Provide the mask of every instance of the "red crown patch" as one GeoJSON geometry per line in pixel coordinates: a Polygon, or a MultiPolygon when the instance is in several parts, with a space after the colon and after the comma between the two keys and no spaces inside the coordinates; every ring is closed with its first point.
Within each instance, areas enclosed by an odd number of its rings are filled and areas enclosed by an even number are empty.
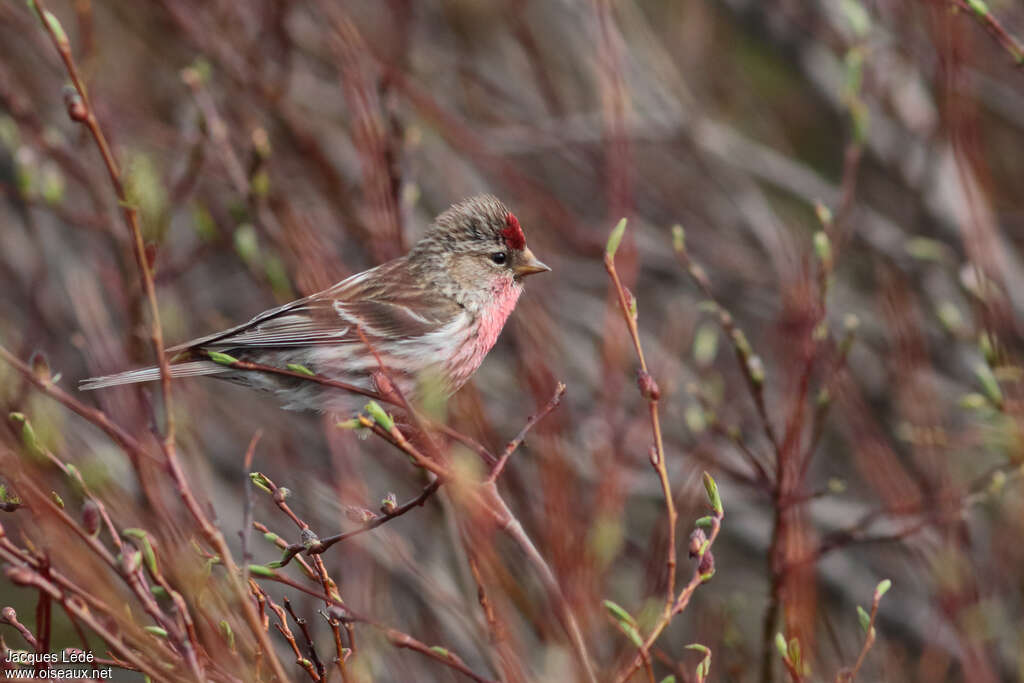
{"type": "Polygon", "coordinates": [[[526,245],[525,236],[518,220],[514,214],[508,213],[506,220],[506,226],[500,233],[506,244],[510,248],[514,250],[520,250],[524,249],[526,245]]]}

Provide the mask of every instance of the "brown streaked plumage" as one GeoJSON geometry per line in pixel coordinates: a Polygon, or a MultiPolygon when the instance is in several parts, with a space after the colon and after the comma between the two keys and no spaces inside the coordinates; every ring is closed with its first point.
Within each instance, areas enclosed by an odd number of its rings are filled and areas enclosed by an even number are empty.
{"type": "MultiPolygon", "coordinates": [[[[353,276],[321,292],[262,313],[246,323],[169,349],[174,356],[170,371],[173,377],[209,375],[278,394],[288,408],[347,411],[361,404],[361,398],[313,383],[267,373],[236,370],[206,359],[206,352],[218,351],[246,361],[283,368],[296,363],[322,376],[376,391],[372,377],[379,364],[360,339],[361,330],[405,395],[414,395],[423,372],[436,377],[449,394],[457,390],[473,374],[495,342],[522,289],[522,277],[549,269],[530,252],[518,220],[498,199],[483,194],[453,206],[439,216],[409,254],[353,276]]],[[[157,367],[84,380],[80,387],[85,390],[160,379],[157,367]]]]}

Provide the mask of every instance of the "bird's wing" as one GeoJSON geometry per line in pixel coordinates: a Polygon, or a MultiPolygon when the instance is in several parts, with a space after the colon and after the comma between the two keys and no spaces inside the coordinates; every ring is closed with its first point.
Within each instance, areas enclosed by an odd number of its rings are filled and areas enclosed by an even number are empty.
{"type": "Polygon", "coordinates": [[[242,325],[171,348],[171,352],[200,348],[260,348],[353,343],[359,341],[359,328],[369,338],[407,338],[421,336],[451,321],[461,310],[459,306],[434,290],[409,281],[403,260],[399,259],[351,277],[324,291],[265,312],[242,325]]]}

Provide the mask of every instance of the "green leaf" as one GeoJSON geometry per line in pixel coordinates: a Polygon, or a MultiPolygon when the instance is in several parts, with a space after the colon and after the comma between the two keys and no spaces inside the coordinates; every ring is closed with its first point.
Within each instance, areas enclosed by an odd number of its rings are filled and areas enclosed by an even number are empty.
{"type": "Polygon", "coordinates": [[[145,626],[144,629],[148,632],[159,637],[167,638],[168,634],[166,630],[161,627],[153,625],[145,626]]]}
{"type": "Polygon", "coordinates": [[[878,584],[875,591],[875,598],[879,599],[885,595],[889,591],[892,586],[892,581],[888,579],[885,579],[878,584]]]}
{"type": "Polygon", "coordinates": [[[366,412],[383,428],[388,431],[394,430],[394,421],[376,401],[370,401],[365,407],[366,412]]]}
{"type": "Polygon", "coordinates": [[[870,18],[867,12],[861,3],[856,0],[843,0],[841,7],[847,21],[850,25],[855,36],[859,38],[864,38],[867,34],[870,28],[870,18]]]}
{"type": "Polygon", "coordinates": [[[710,528],[713,524],[714,518],[710,516],[704,516],[696,520],[694,524],[697,527],[706,528],[710,528]]]}
{"type": "Polygon", "coordinates": [[[784,636],[781,632],[777,632],[774,642],[777,650],[784,660],[788,660],[788,648],[786,640],[784,636]]]}
{"type": "Polygon", "coordinates": [[[856,608],[860,624],[863,631],[867,633],[870,627],[871,620],[869,615],[859,604],[856,608]]]}
{"type": "Polygon", "coordinates": [[[617,622],[620,628],[633,644],[638,647],[642,647],[643,640],[639,633],[635,619],[623,608],[616,603],[610,600],[604,600],[603,605],[609,613],[617,622]]]}
{"type": "Polygon", "coordinates": [[[275,572],[270,568],[264,565],[252,564],[248,565],[249,574],[268,578],[272,578],[275,576],[275,572]]]}
{"type": "Polygon", "coordinates": [[[990,400],[997,405],[1001,405],[1003,400],[1003,396],[998,382],[990,367],[984,363],[978,363],[975,367],[975,374],[985,393],[990,400]]]}
{"type": "Polygon", "coordinates": [[[270,488],[269,481],[261,472],[249,472],[249,478],[253,484],[262,490],[268,493],[272,493],[272,489],[270,488]]]}
{"type": "Polygon", "coordinates": [[[216,363],[224,365],[232,365],[238,362],[239,360],[230,355],[225,353],[211,350],[205,352],[210,360],[216,363]]]}
{"type": "Polygon", "coordinates": [[[219,625],[221,630],[228,642],[228,645],[231,650],[235,650],[235,637],[232,629],[229,623],[225,620],[220,620],[219,625]]]}
{"type": "Polygon", "coordinates": [[[621,623],[624,622],[636,627],[636,622],[635,620],[625,609],[613,601],[609,600],[604,600],[602,603],[611,616],[621,623]]]}
{"type": "Polygon", "coordinates": [[[710,503],[717,516],[722,516],[724,511],[718,488],[714,479],[705,471],[703,474],[703,480],[707,495],[710,503]]]}
{"type": "Polygon", "coordinates": [[[968,4],[976,14],[983,18],[989,14],[989,10],[986,3],[982,0],[967,0],[968,4]]]}
{"type": "Polygon", "coordinates": [[[316,374],[303,365],[294,363],[290,363],[285,367],[293,372],[309,376],[314,376],[316,374]]]}
{"type": "Polygon", "coordinates": [[[27,452],[31,458],[40,461],[45,460],[45,449],[41,444],[33,428],[31,423],[23,413],[17,412],[13,412],[9,414],[9,419],[16,425],[20,425],[21,437],[22,442],[27,452]]]}
{"type": "Polygon", "coordinates": [[[717,354],[719,337],[717,325],[709,322],[704,322],[698,328],[694,336],[693,349],[694,360],[699,367],[707,367],[713,362],[717,354]]]}
{"type": "Polygon", "coordinates": [[[149,571],[152,576],[158,576],[158,571],[157,564],[153,548],[146,531],[136,528],[127,528],[122,531],[122,535],[139,540],[141,544],[141,550],[144,561],[149,571]]]}
{"type": "Polygon", "coordinates": [[[685,232],[683,227],[677,224],[672,226],[673,242],[673,248],[678,253],[685,253],[685,232]]]}
{"type": "Polygon", "coordinates": [[[45,10],[43,13],[44,20],[48,29],[54,36],[61,46],[66,48],[69,44],[67,36],[62,26],[57,18],[49,11],[45,10]]]}
{"type": "Polygon", "coordinates": [[[448,649],[440,646],[431,646],[429,649],[433,652],[445,658],[451,658],[451,654],[448,649]]]}
{"type": "Polygon", "coordinates": [[[827,226],[833,222],[833,215],[828,206],[819,200],[814,202],[814,208],[817,219],[822,226],[827,226]]]}
{"type": "Polygon", "coordinates": [[[627,220],[624,216],[617,224],[611,233],[607,242],[606,249],[606,254],[613,259],[620,245],[626,229],[627,220]]]}
{"type": "Polygon", "coordinates": [[[692,650],[700,652],[706,655],[711,653],[710,649],[703,645],[698,643],[693,643],[683,646],[687,649],[692,650]]]}
{"type": "Polygon", "coordinates": [[[832,261],[832,252],[830,240],[827,234],[823,231],[818,231],[814,234],[813,241],[815,252],[819,260],[827,267],[831,267],[832,261]]]}

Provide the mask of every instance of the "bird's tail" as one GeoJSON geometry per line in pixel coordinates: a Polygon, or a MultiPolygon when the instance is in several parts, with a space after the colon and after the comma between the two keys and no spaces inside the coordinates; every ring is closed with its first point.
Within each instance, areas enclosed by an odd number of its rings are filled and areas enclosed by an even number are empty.
{"type": "MultiPolygon", "coordinates": [[[[79,385],[79,390],[92,390],[134,383],[155,381],[160,379],[160,371],[158,367],[150,367],[82,380],[79,385]]],[[[211,361],[202,360],[177,363],[169,366],[170,376],[174,378],[213,375],[229,372],[230,369],[211,361]]]]}

